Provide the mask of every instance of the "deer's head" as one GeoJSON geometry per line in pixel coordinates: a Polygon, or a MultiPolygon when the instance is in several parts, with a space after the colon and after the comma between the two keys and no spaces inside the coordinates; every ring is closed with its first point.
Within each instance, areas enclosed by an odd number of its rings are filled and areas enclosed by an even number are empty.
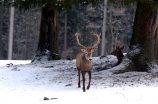
{"type": "Polygon", "coordinates": [[[85,57],[88,61],[92,61],[92,53],[97,50],[96,45],[97,47],[100,42],[100,35],[99,35],[95,33],[94,34],[98,39],[97,43],[93,46],[90,48],[88,48],[84,46],[81,44],[80,43],[78,38],[79,34],[77,33],[75,34],[76,38],[76,39],[78,43],[82,48],[81,51],[85,53],[85,57]]]}
{"type": "Polygon", "coordinates": [[[122,50],[124,49],[124,46],[121,47],[122,43],[123,42],[117,41],[116,49],[110,54],[118,57],[116,58],[124,57],[123,52],[122,54],[122,50]]]}

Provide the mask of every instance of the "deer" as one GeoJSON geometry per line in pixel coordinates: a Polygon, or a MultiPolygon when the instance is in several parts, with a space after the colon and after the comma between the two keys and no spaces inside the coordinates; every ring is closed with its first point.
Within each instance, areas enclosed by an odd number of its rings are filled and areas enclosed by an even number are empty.
{"type": "Polygon", "coordinates": [[[122,43],[121,41],[117,41],[116,49],[110,54],[113,55],[117,57],[118,61],[116,65],[115,66],[119,65],[121,63],[124,56],[122,52],[122,51],[124,48],[124,46],[121,47],[122,43]]]}
{"type": "Polygon", "coordinates": [[[87,88],[87,90],[90,88],[91,77],[92,61],[92,53],[97,50],[96,45],[97,47],[100,42],[100,36],[101,34],[99,35],[95,33],[94,34],[98,39],[96,44],[94,45],[90,48],[88,48],[84,46],[81,44],[80,43],[78,38],[79,34],[77,33],[75,34],[78,45],[79,45],[83,48],[81,48],[81,52],[77,54],[76,59],[76,64],[78,72],[78,88],[80,88],[80,73],[82,73],[83,87],[83,92],[87,91],[85,90],[85,76],[86,72],[88,72],[89,78],[89,82],[87,88]]]}

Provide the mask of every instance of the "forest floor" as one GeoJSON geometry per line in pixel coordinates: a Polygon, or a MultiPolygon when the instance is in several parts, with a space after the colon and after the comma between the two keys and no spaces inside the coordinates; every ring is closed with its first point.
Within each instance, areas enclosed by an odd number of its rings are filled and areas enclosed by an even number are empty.
{"type": "MultiPolygon", "coordinates": [[[[125,66],[129,63],[125,60],[118,66],[111,68],[116,64],[117,60],[115,56],[110,55],[100,59],[100,57],[94,57],[93,62],[92,77],[90,89],[85,92],[82,91],[82,88],[78,88],[78,78],[77,74],[78,74],[75,63],[75,60],[65,60],[49,61],[43,60],[38,62],[30,63],[32,61],[14,60],[1,60],[0,63],[0,103],[3,104],[81,104],[85,103],[94,104],[149,104],[154,104],[158,102],[157,95],[158,97],[158,66],[154,64],[154,66],[150,73],[144,72],[124,72],[125,66]]],[[[86,74],[86,85],[88,85],[88,74],[86,74]]]]}

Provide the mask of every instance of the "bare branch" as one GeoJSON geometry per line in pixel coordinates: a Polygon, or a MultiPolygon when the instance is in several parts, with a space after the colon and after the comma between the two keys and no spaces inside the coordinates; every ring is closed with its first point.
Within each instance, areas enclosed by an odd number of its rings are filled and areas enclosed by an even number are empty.
{"type": "Polygon", "coordinates": [[[123,42],[119,40],[118,39],[116,47],[121,47],[121,46],[123,42]]]}

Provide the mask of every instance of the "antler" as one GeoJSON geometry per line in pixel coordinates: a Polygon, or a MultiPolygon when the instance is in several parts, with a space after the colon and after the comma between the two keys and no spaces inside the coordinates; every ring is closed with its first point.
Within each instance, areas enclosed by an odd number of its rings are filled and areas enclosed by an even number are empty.
{"type": "Polygon", "coordinates": [[[123,42],[119,40],[118,39],[116,47],[120,47],[121,46],[123,42]]]}
{"type": "Polygon", "coordinates": [[[80,44],[78,37],[80,35],[77,33],[75,33],[76,39],[78,43],[81,47],[86,49],[87,47],[84,46],[80,44]]]}
{"type": "Polygon", "coordinates": [[[94,48],[100,43],[100,39],[101,33],[100,35],[96,33],[93,34],[96,35],[98,39],[97,43],[93,46],[90,48],[94,48]]]}

